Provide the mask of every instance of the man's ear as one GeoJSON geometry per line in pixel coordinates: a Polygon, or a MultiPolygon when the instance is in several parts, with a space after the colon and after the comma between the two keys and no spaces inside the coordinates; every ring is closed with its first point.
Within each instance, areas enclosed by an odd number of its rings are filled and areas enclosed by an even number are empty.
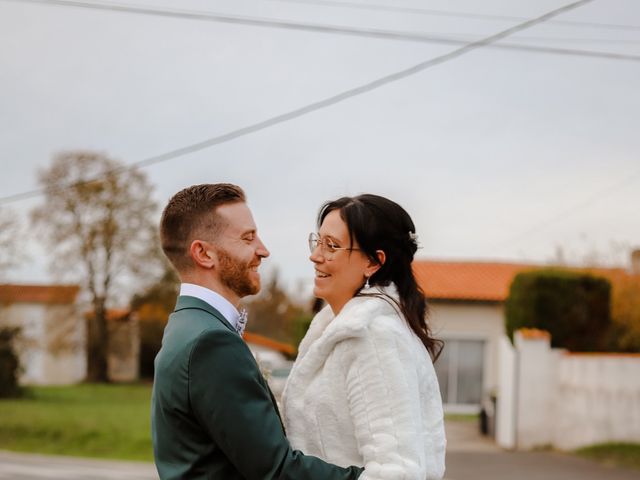
{"type": "Polygon", "coordinates": [[[216,252],[211,247],[211,246],[200,240],[194,240],[191,244],[189,249],[190,255],[194,263],[199,266],[205,268],[212,268],[216,266],[218,260],[216,252]]]}

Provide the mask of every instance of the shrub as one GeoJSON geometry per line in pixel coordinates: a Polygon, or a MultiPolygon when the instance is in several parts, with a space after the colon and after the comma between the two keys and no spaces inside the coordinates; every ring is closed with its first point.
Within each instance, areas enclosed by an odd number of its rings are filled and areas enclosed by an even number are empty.
{"type": "Polygon", "coordinates": [[[629,275],[624,272],[618,272],[610,277],[612,284],[612,332],[610,336],[611,349],[620,352],[640,352],[640,275],[629,275]]]}
{"type": "Polygon", "coordinates": [[[295,318],[293,324],[293,344],[297,348],[307,332],[311,323],[313,316],[309,314],[306,315],[302,314],[295,318]]]}
{"type": "Polygon", "coordinates": [[[153,379],[154,375],[154,360],[161,347],[162,340],[165,324],[153,321],[145,321],[140,323],[140,378],[153,379]]]}
{"type": "Polygon", "coordinates": [[[607,349],[607,339],[611,323],[610,307],[611,285],[607,279],[585,273],[551,269],[519,273],[513,280],[506,304],[506,330],[511,339],[515,330],[522,328],[536,328],[547,330],[551,335],[552,347],[565,348],[574,351],[601,351],[607,349]]]}
{"type": "Polygon", "coordinates": [[[11,327],[0,327],[0,398],[13,397],[21,396],[21,390],[18,384],[18,378],[20,371],[20,365],[18,356],[15,350],[15,340],[19,334],[19,328],[11,327]]]}
{"type": "Polygon", "coordinates": [[[140,370],[140,378],[152,379],[154,375],[154,360],[161,346],[164,330],[169,314],[162,305],[148,303],[140,306],[138,310],[140,341],[140,350],[139,354],[140,370]]]}

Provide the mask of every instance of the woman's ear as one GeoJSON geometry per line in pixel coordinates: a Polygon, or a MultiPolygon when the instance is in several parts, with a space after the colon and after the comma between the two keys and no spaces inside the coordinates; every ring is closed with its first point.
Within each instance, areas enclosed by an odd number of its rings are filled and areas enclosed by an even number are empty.
{"type": "Polygon", "coordinates": [[[370,277],[377,272],[386,261],[386,256],[383,250],[376,250],[376,256],[378,261],[376,262],[370,260],[366,272],[366,276],[370,277]]]}
{"type": "Polygon", "coordinates": [[[191,243],[189,252],[192,259],[195,264],[203,268],[213,268],[217,263],[217,256],[214,250],[210,248],[210,246],[205,245],[205,242],[199,240],[195,240],[191,243]]]}

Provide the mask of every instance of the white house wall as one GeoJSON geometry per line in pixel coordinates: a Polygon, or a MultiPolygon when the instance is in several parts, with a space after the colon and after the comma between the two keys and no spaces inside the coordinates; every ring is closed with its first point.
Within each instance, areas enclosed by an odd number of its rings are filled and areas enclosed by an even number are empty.
{"type": "Polygon", "coordinates": [[[20,328],[20,335],[18,340],[14,345],[17,351],[20,363],[21,370],[19,380],[20,384],[37,384],[39,379],[43,378],[43,370],[45,361],[42,349],[45,318],[44,311],[42,307],[38,305],[24,304],[12,304],[2,308],[2,315],[1,320],[3,325],[11,326],[20,328]]]}
{"type": "Polygon", "coordinates": [[[472,303],[460,303],[437,301],[430,304],[431,311],[430,320],[433,334],[438,338],[445,340],[445,349],[447,339],[468,339],[485,341],[484,360],[483,391],[488,394],[496,390],[498,383],[498,354],[499,340],[505,331],[504,322],[504,307],[500,304],[472,303]]]}
{"type": "Polygon", "coordinates": [[[2,306],[0,317],[0,323],[4,325],[21,327],[20,341],[16,345],[22,371],[19,380],[22,385],[42,385],[75,383],[82,380],[86,373],[86,363],[84,351],[84,337],[83,322],[76,320],[79,318],[74,305],[51,305],[24,303],[2,306]],[[79,347],[72,350],[58,349],[51,350],[51,328],[59,318],[65,319],[69,318],[74,327],[69,330],[67,338],[79,347]]]}
{"type": "Polygon", "coordinates": [[[271,348],[265,346],[249,343],[248,346],[262,369],[266,370],[268,372],[278,368],[289,367],[291,363],[283,354],[271,348]]]}
{"type": "Polygon", "coordinates": [[[47,343],[44,356],[45,361],[42,384],[53,385],[60,385],[77,383],[85,379],[87,371],[86,348],[86,323],[79,314],[76,307],[72,305],[60,305],[47,308],[46,333],[47,343]]]}

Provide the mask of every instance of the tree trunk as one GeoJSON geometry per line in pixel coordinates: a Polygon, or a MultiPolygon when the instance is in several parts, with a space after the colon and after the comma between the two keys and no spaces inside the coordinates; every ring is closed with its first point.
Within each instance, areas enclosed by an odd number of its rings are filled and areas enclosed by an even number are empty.
{"type": "Polygon", "coordinates": [[[104,299],[97,297],[94,301],[94,311],[88,320],[87,336],[88,340],[87,345],[87,364],[88,368],[87,375],[87,380],[91,382],[99,382],[104,383],[109,382],[107,357],[108,351],[108,334],[106,320],[106,312],[104,299]]]}

